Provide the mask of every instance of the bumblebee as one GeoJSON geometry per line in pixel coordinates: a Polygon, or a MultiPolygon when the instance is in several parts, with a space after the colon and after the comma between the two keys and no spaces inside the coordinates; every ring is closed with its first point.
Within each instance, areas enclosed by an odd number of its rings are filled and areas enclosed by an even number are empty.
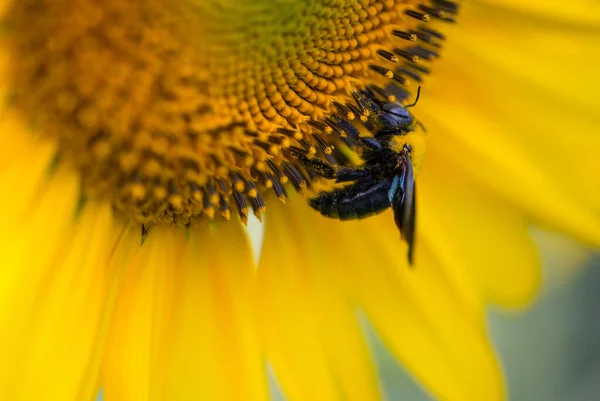
{"type": "Polygon", "coordinates": [[[319,159],[301,158],[305,167],[316,175],[333,180],[337,183],[348,183],[347,185],[323,192],[308,200],[309,205],[325,216],[342,220],[361,219],[377,214],[391,207],[393,211],[394,219],[402,237],[408,244],[408,261],[412,266],[415,235],[416,203],[415,164],[419,168],[424,152],[424,140],[422,132],[415,132],[417,123],[407,109],[417,104],[420,92],[420,87],[413,105],[403,106],[396,102],[383,102],[367,91],[353,93],[355,100],[369,118],[365,125],[374,136],[362,136],[354,125],[343,119],[334,116],[336,122],[361,150],[362,165],[355,167],[336,166],[319,159]]]}

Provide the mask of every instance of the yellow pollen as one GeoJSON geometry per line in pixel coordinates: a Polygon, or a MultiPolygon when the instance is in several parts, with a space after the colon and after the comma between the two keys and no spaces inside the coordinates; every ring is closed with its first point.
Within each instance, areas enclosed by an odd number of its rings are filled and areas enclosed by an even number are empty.
{"type": "Polygon", "coordinates": [[[215,216],[215,208],[211,206],[210,206],[203,208],[203,212],[206,216],[208,218],[212,220],[215,216]]]}
{"type": "Polygon", "coordinates": [[[165,188],[161,187],[155,187],[153,191],[153,194],[154,198],[160,201],[164,200],[166,198],[167,194],[167,192],[165,188]]]}
{"type": "Polygon", "coordinates": [[[143,199],[146,195],[146,189],[142,184],[136,183],[131,186],[131,196],[133,200],[138,201],[143,199]]]}
{"type": "Polygon", "coordinates": [[[410,157],[413,164],[413,169],[416,175],[420,172],[425,155],[426,149],[426,138],[424,132],[418,129],[410,132],[408,134],[400,136],[395,136],[391,141],[390,146],[394,151],[399,152],[403,149],[405,145],[410,145],[411,149],[410,157]]]}
{"type": "Polygon", "coordinates": [[[169,198],[169,203],[174,209],[178,210],[182,208],[183,206],[183,197],[179,195],[174,195],[169,198]]]}
{"type": "Polygon", "coordinates": [[[235,190],[236,190],[239,192],[244,192],[244,191],[246,187],[244,183],[240,180],[236,181],[235,180],[234,186],[235,190]]]}
{"type": "Polygon", "coordinates": [[[209,201],[212,205],[217,206],[219,203],[219,196],[218,194],[217,194],[210,195],[209,200],[209,201]]]}

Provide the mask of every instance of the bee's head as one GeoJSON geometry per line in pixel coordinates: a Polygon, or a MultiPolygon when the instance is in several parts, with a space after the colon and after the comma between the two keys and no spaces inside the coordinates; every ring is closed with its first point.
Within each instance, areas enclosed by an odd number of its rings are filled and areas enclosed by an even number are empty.
{"type": "Polygon", "coordinates": [[[375,135],[375,137],[382,137],[387,136],[402,135],[412,130],[415,124],[415,119],[406,109],[406,108],[399,104],[394,102],[390,102],[388,103],[384,103],[380,105],[380,113],[378,113],[377,120],[381,128],[375,135]]]}
{"type": "Polygon", "coordinates": [[[414,118],[406,108],[398,103],[394,102],[386,103],[381,106],[382,110],[397,127],[400,131],[406,130],[406,131],[410,130],[414,123],[414,118]]]}

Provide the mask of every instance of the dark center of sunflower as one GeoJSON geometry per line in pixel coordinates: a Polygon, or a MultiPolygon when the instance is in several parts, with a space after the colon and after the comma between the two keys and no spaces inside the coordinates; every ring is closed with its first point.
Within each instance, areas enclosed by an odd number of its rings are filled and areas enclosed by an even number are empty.
{"type": "Polygon", "coordinates": [[[311,186],[311,177],[294,156],[322,157],[336,164],[349,164],[349,145],[339,121],[357,124],[366,114],[350,97],[351,89],[367,90],[389,101],[405,99],[409,94],[403,89],[409,81],[420,81],[427,68],[419,61],[436,57],[435,47],[442,36],[426,24],[431,19],[451,20],[457,4],[446,0],[364,0],[346,1],[324,0],[273,0],[251,1],[233,0],[185,1],[163,0],[15,0],[8,18],[14,57],[13,80],[17,103],[43,132],[59,141],[59,160],[71,163],[81,171],[85,196],[108,198],[119,213],[143,223],[189,224],[201,216],[212,218],[221,215],[228,219],[233,207],[245,222],[250,208],[259,216],[265,209],[265,198],[269,192],[285,202],[287,181],[298,190],[311,186]]]}

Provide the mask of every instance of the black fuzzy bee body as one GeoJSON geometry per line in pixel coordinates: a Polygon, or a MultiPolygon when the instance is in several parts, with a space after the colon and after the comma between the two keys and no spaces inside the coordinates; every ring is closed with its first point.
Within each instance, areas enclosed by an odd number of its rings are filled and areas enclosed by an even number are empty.
{"type": "Polygon", "coordinates": [[[406,135],[414,129],[414,118],[405,108],[397,103],[378,102],[360,92],[354,96],[359,105],[370,112],[374,131],[373,137],[361,136],[353,126],[346,122],[340,121],[345,131],[362,149],[361,157],[364,163],[358,167],[338,167],[317,159],[301,158],[307,169],[318,175],[347,185],[327,191],[320,192],[317,196],[309,199],[309,205],[325,216],[342,220],[361,219],[377,214],[391,207],[393,211],[395,222],[403,238],[408,244],[408,261],[412,265],[415,233],[416,198],[416,189],[411,155],[412,147],[407,142],[398,149],[398,142],[394,138],[406,135]]]}
{"type": "Polygon", "coordinates": [[[337,218],[341,220],[359,219],[371,216],[379,213],[390,207],[390,202],[388,198],[388,193],[392,184],[392,180],[386,179],[382,181],[364,181],[360,182],[327,192],[322,192],[317,197],[309,199],[309,204],[324,215],[328,217],[337,218]]]}

